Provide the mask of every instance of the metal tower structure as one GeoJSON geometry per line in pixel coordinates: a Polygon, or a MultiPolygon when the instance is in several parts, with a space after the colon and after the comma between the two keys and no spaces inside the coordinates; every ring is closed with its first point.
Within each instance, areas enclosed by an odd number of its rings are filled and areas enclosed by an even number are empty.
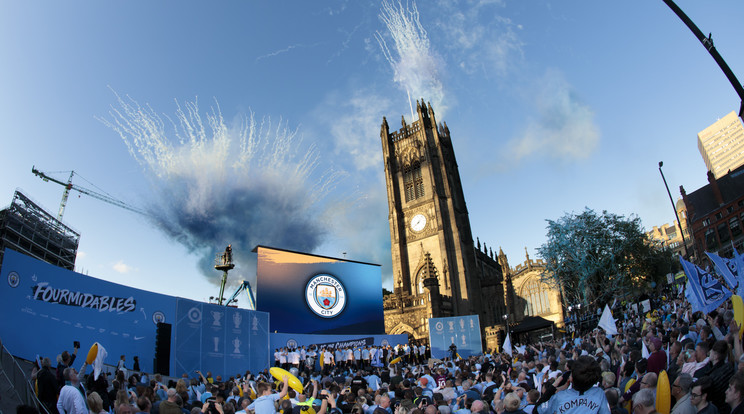
{"type": "MultiPolygon", "coordinates": [[[[217,304],[222,306],[225,300],[224,295],[224,291],[228,275],[229,270],[232,270],[235,266],[232,260],[232,249],[231,245],[228,245],[224,252],[216,255],[215,262],[215,269],[224,273],[221,280],[219,295],[217,298],[217,304]]],[[[234,299],[234,295],[232,299],[230,300],[234,299]]]]}

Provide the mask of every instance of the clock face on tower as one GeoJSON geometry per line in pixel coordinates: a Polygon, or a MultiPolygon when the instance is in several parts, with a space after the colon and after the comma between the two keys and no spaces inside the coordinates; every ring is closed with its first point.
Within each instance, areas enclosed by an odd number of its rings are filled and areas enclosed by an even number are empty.
{"type": "Polygon", "coordinates": [[[410,225],[411,229],[415,232],[419,232],[423,230],[426,226],[427,220],[425,215],[421,214],[416,214],[411,220],[410,225]]]}

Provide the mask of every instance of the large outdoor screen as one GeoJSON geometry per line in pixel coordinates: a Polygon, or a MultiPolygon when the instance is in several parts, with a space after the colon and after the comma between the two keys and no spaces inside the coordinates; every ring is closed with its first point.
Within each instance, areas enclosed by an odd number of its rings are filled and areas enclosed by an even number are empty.
{"type": "Polygon", "coordinates": [[[384,334],[381,269],[378,265],[259,246],[254,249],[258,254],[256,298],[257,310],[270,313],[270,332],[320,334],[384,334]]]}

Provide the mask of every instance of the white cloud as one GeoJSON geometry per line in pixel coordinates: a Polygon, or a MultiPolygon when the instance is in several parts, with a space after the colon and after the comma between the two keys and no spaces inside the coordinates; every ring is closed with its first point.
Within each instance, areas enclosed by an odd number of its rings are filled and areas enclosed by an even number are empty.
{"type": "Polygon", "coordinates": [[[333,139],[335,153],[341,155],[341,159],[349,159],[356,170],[364,170],[372,168],[382,171],[382,153],[379,133],[383,116],[392,112],[390,100],[369,90],[356,89],[351,97],[334,94],[328,96],[322,106],[316,110],[317,116],[326,126],[333,139]]]}
{"type": "Polygon", "coordinates": [[[467,74],[482,73],[487,75],[494,74],[502,77],[507,75],[511,68],[523,59],[523,43],[517,34],[517,30],[521,30],[522,26],[499,14],[499,8],[503,8],[505,4],[502,0],[492,1],[461,1],[441,0],[437,6],[445,12],[441,15],[446,16],[436,21],[437,31],[445,37],[443,43],[453,61],[458,62],[457,66],[467,74]]]}
{"type": "Polygon", "coordinates": [[[537,117],[529,121],[519,136],[511,141],[508,146],[508,158],[514,161],[518,161],[528,156],[535,155],[545,155],[553,158],[566,160],[586,158],[594,152],[598,145],[600,138],[600,131],[594,120],[594,114],[591,108],[580,100],[571,86],[560,72],[550,69],[539,82],[540,88],[534,99],[534,104],[537,111],[537,117]]]}
{"type": "Polygon", "coordinates": [[[120,260],[111,267],[117,272],[122,274],[126,274],[131,272],[135,270],[134,268],[124,263],[123,260],[120,260]]]}
{"type": "Polygon", "coordinates": [[[87,257],[87,253],[83,251],[77,251],[76,257],[76,261],[77,260],[85,259],[87,257]]]}

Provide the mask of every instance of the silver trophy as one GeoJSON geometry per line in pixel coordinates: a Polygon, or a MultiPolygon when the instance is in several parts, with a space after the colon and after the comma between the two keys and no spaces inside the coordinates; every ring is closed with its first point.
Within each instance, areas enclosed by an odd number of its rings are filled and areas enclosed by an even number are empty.
{"type": "Polygon", "coordinates": [[[222,313],[217,311],[211,311],[211,312],[213,319],[213,326],[221,326],[221,322],[220,320],[222,317],[222,313]]]}

